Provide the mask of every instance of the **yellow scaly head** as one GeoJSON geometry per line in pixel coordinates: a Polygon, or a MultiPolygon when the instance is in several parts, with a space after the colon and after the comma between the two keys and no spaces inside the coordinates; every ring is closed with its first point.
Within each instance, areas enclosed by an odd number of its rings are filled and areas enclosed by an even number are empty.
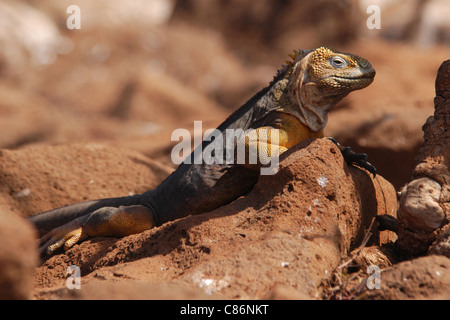
{"type": "Polygon", "coordinates": [[[315,82],[321,87],[325,87],[331,90],[335,89],[352,91],[364,88],[371,84],[375,75],[375,71],[372,67],[369,61],[356,55],[346,53],[342,53],[325,47],[320,47],[312,52],[309,58],[309,62],[308,75],[311,81],[315,82]]]}
{"type": "Polygon", "coordinates": [[[291,101],[295,103],[299,111],[298,116],[302,123],[317,133],[326,125],[328,112],[336,103],[352,91],[361,89],[367,87],[374,80],[375,72],[371,65],[367,60],[355,55],[336,51],[329,48],[321,47],[314,50],[303,50],[295,51],[291,58],[294,60],[289,63],[287,75],[289,77],[288,92],[291,101]]]}

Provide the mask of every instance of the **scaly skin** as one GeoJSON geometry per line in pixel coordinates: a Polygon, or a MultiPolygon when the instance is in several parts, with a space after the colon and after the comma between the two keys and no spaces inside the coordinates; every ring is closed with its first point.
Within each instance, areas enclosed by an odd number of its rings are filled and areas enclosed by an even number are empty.
{"type": "MultiPolygon", "coordinates": [[[[217,128],[222,134],[228,129],[244,129],[248,133],[235,140],[223,139],[224,148],[228,144],[237,150],[237,146],[244,146],[246,156],[257,153],[267,160],[273,159],[291,147],[306,139],[324,137],[323,130],[327,122],[328,112],[336,103],[352,91],[367,87],[373,80],[376,73],[368,61],[355,55],[337,52],[324,47],[313,50],[297,50],[289,62],[279,70],[273,81],[234,113],[217,128]],[[278,129],[279,139],[266,135],[267,129],[278,129]]],[[[207,212],[226,204],[250,191],[258,179],[261,163],[190,164],[185,161],[164,181],[156,188],[139,195],[128,197],[95,200],[72,205],[42,213],[30,218],[37,228],[41,237],[41,251],[50,254],[61,247],[68,248],[89,237],[102,236],[123,236],[143,231],[181,217],[207,212]]],[[[367,162],[367,155],[354,153],[348,148],[344,148],[337,144],[348,162],[366,168],[375,175],[375,168],[367,162]]],[[[211,142],[207,139],[198,148],[202,155],[211,142]]],[[[194,160],[195,150],[189,159],[194,160]]]]}

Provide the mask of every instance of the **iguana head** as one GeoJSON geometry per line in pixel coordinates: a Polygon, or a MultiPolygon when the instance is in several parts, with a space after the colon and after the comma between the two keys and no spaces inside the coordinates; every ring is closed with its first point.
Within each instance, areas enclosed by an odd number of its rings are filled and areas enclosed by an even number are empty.
{"type": "Polygon", "coordinates": [[[358,56],[350,54],[337,52],[327,48],[322,47],[313,51],[309,59],[308,73],[309,81],[315,83],[319,89],[322,89],[325,93],[334,91],[340,94],[348,93],[352,91],[364,88],[371,84],[375,75],[375,71],[367,60],[358,56]]]}
{"type": "Polygon", "coordinates": [[[371,84],[375,75],[375,71],[369,62],[365,59],[352,54],[338,52],[328,48],[322,47],[315,50],[301,50],[297,51],[292,55],[293,61],[288,63],[291,69],[288,90],[291,97],[291,101],[295,103],[300,110],[299,117],[302,122],[314,131],[318,131],[325,127],[329,109],[333,106],[340,100],[352,91],[364,88],[371,84]]]}

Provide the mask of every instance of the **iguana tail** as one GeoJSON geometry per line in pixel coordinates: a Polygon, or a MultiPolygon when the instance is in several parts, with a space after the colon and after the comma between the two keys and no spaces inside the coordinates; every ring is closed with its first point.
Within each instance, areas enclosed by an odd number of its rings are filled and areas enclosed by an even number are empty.
{"type": "Polygon", "coordinates": [[[34,224],[38,231],[40,236],[45,234],[58,227],[78,218],[91,213],[103,207],[112,207],[117,208],[121,206],[141,205],[142,195],[134,195],[134,196],[111,198],[87,201],[70,205],[52,210],[40,213],[28,219],[34,224]]]}

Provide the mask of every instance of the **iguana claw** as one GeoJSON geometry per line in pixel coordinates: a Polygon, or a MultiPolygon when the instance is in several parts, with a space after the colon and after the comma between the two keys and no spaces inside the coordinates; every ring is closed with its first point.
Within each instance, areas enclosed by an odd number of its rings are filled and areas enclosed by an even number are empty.
{"type": "Polygon", "coordinates": [[[82,226],[84,221],[87,217],[85,216],[80,217],[80,218],[73,220],[66,224],[54,229],[39,239],[40,245],[39,251],[41,255],[46,254],[50,255],[62,247],[66,250],[73,246],[75,244],[87,238],[88,235],[83,232],[83,228],[82,226]]]}
{"type": "Polygon", "coordinates": [[[373,178],[375,178],[377,171],[375,167],[370,163],[368,162],[368,158],[367,154],[363,153],[357,153],[353,151],[352,151],[350,147],[344,147],[337,142],[334,138],[329,137],[328,139],[338,146],[346,162],[350,165],[356,165],[369,171],[373,176],[373,178]]]}
{"type": "Polygon", "coordinates": [[[372,173],[374,178],[375,178],[377,172],[375,167],[370,163],[368,162],[368,158],[367,154],[363,153],[356,153],[352,151],[350,147],[345,147],[341,152],[344,158],[348,164],[352,165],[356,165],[365,169],[372,173]]]}
{"type": "Polygon", "coordinates": [[[66,250],[73,246],[73,245],[90,237],[101,236],[116,236],[121,237],[132,234],[139,233],[154,227],[154,220],[152,211],[147,207],[140,205],[133,205],[129,206],[120,206],[119,208],[111,207],[104,207],[85,215],[75,219],[61,226],[54,229],[42,237],[40,240],[41,245],[39,250],[41,254],[51,254],[62,247],[66,250]]]}

